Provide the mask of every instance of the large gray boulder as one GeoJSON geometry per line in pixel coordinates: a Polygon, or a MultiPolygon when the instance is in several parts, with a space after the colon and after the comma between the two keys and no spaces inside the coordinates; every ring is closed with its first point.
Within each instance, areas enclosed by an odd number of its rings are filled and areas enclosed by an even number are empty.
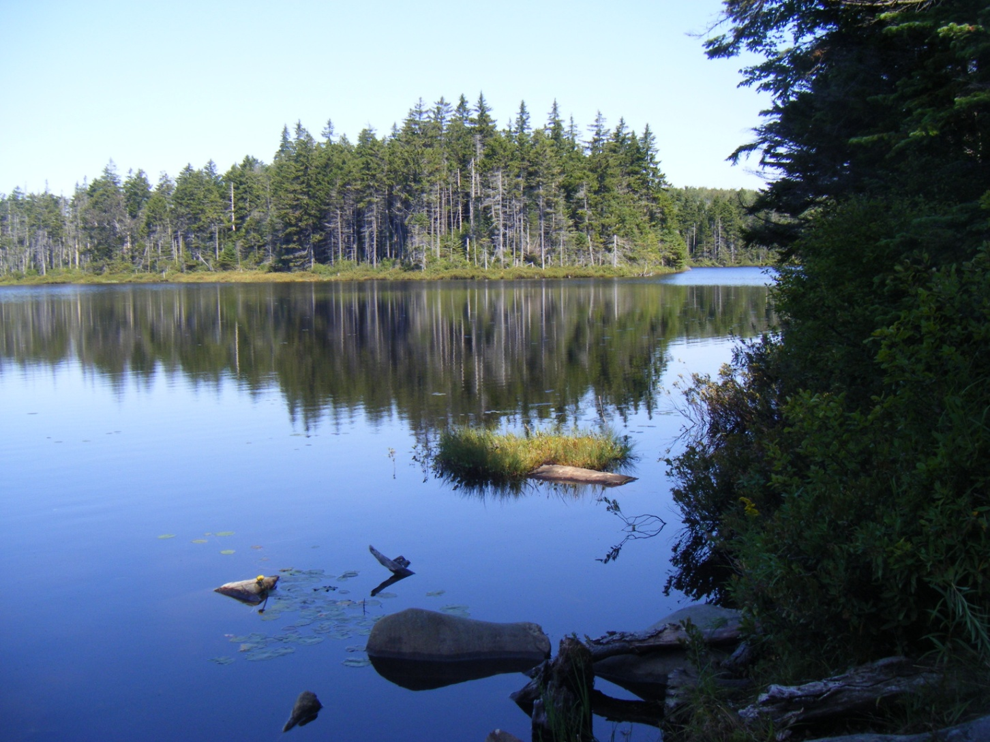
{"type": "Polygon", "coordinates": [[[524,659],[536,664],[550,656],[550,640],[537,624],[525,622],[513,623],[492,623],[415,608],[411,608],[384,617],[376,623],[369,637],[367,647],[368,655],[387,658],[428,660],[433,661],[487,659],[524,659]]]}
{"type": "MultiPolygon", "coordinates": [[[[686,667],[688,663],[687,652],[678,647],[641,655],[631,654],[618,655],[601,660],[594,664],[595,675],[627,689],[646,700],[656,700],[664,698],[671,673],[686,667]]],[[[738,626],[741,620],[740,612],[705,604],[696,604],[676,611],[652,625],[650,629],[658,629],[665,625],[678,625],[687,620],[703,631],[710,629],[738,626]]]]}
{"type": "Polygon", "coordinates": [[[495,623],[454,616],[416,608],[411,608],[382,618],[376,623],[368,639],[367,651],[374,668],[385,678],[403,687],[417,690],[428,689],[507,672],[524,672],[550,656],[550,640],[538,625],[526,622],[514,623],[495,623]]]}

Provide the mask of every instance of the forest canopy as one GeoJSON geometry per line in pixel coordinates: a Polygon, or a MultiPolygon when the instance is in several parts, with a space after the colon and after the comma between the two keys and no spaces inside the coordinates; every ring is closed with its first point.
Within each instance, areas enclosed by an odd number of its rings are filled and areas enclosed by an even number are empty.
{"type": "Polygon", "coordinates": [[[611,128],[601,113],[586,131],[563,119],[556,102],[543,125],[534,125],[524,102],[507,126],[500,128],[482,94],[472,106],[462,94],[455,106],[442,98],[430,107],[420,101],[384,136],[367,127],[352,142],[328,121],[318,139],[301,125],[284,129],[270,164],[249,155],[222,174],[212,161],[199,169],[188,165],[173,178],[164,172],[154,184],[141,169],[122,178],[111,161],[99,176],[78,186],[71,197],[15,192],[0,197],[0,275],[23,275],[67,268],[95,271],[177,271],[258,268],[279,271],[362,265],[417,269],[454,267],[561,266],[622,266],[636,269],[681,268],[691,260],[712,264],[768,261],[766,249],[744,247],[745,206],[755,198],[755,192],[671,188],[660,168],[656,138],[648,125],[637,134],[621,119],[611,128]]]}

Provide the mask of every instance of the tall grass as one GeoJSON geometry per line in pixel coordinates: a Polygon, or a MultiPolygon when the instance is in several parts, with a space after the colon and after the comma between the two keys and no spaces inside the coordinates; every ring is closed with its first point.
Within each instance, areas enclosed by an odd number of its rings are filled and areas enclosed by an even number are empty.
{"type": "Polygon", "coordinates": [[[456,428],[441,433],[434,462],[439,474],[467,482],[509,483],[523,479],[535,469],[544,464],[557,464],[597,470],[606,470],[626,462],[630,459],[631,450],[627,440],[612,433],[574,432],[568,435],[557,431],[539,431],[523,435],[465,428],[456,428]]]}
{"type": "Polygon", "coordinates": [[[114,270],[94,272],[73,269],[53,270],[46,275],[9,274],[0,278],[0,285],[79,284],[155,283],[192,283],[321,282],[386,280],[405,281],[468,280],[490,281],[495,280],[633,277],[671,273],[675,269],[658,266],[640,267],[583,266],[547,267],[523,266],[487,269],[471,266],[431,266],[424,270],[390,264],[374,266],[345,261],[340,264],[315,266],[314,270],[287,271],[283,272],[252,268],[213,271],[200,269],[183,272],[172,269],[162,272],[151,272],[132,270],[114,270]]]}

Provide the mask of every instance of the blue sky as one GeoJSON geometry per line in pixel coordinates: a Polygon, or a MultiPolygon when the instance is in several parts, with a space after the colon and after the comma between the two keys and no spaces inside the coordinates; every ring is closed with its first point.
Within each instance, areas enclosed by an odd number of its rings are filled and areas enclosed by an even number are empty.
{"type": "Polygon", "coordinates": [[[0,0],[0,193],[21,189],[71,194],[76,183],[98,176],[112,158],[122,178],[130,170],[144,169],[154,184],[163,170],[173,177],[188,163],[199,168],[212,159],[222,172],[248,154],[270,162],[284,125],[302,124],[317,138],[328,119],[353,141],[367,125],[384,135],[421,97],[428,106],[443,96],[454,103],[462,92],[472,104],[482,91],[500,125],[506,125],[525,100],[534,125],[542,124],[555,98],[565,118],[572,115],[583,133],[600,110],[612,127],[622,118],[638,132],[648,123],[656,134],[662,167],[674,186],[761,187],[754,161],[733,167],[724,159],[750,136],[769,100],[747,88],[738,89],[740,60],[706,60],[701,40],[688,34],[702,32],[717,18],[720,0],[539,0],[481,3],[447,0],[348,2],[305,0],[214,0],[155,2],[96,0],[89,2],[0,0]]]}

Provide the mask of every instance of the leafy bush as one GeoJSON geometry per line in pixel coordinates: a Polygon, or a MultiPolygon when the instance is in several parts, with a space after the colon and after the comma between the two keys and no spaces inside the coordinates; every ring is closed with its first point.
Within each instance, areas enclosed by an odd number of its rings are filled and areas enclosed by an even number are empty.
{"type": "Polygon", "coordinates": [[[984,249],[972,262],[933,270],[922,264],[904,265],[890,276],[891,290],[906,297],[894,321],[873,333],[876,392],[864,403],[853,403],[845,392],[806,388],[783,395],[781,364],[788,357],[772,339],[744,351],[718,381],[698,380],[691,394],[704,417],[704,432],[672,466],[681,483],[674,496],[686,511],[686,527],[674,564],[680,569],[670,584],[698,595],[726,596],[748,609],[771,641],[790,652],[812,654],[834,664],[870,659],[891,651],[966,650],[990,662],[990,379],[990,258],[984,249]]]}

